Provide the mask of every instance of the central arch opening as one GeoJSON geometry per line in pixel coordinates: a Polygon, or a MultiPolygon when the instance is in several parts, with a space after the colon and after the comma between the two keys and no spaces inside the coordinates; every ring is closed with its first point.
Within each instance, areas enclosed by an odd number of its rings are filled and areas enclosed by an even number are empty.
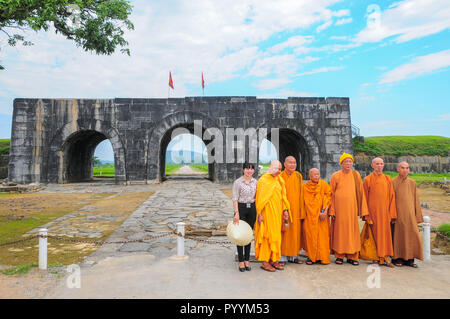
{"type": "MultiPolygon", "coordinates": [[[[188,123],[175,126],[166,132],[163,137],[161,142],[159,158],[159,176],[161,181],[165,181],[169,178],[176,179],[178,178],[191,179],[205,178],[214,181],[214,163],[208,163],[207,143],[212,141],[206,141],[194,134],[194,123],[188,123]]],[[[201,128],[201,134],[195,132],[199,135],[203,136],[205,129],[201,128]]]]}
{"type": "Polygon", "coordinates": [[[170,141],[167,147],[166,152],[165,175],[167,177],[201,177],[208,178],[208,158],[206,148],[206,146],[200,138],[192,134],[180,134],[170,141]]]}

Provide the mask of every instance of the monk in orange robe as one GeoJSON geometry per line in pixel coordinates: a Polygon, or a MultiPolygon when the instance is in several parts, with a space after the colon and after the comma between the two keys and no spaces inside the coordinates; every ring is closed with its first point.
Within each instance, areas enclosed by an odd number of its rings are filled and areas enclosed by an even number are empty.
{"type": "Polygon", "coordinates": [[[341,170],[333,174],[330,182],[332,191],[331,204],[329,211],[331,217],[330,240],[330,250],[336,256],[335,264],[343,264],[343,258],[346,257],[348,262],[356,266],[359,265],[359,252],[361,248],[360,232],[359,227],[358,216],[362,217],[368,215],[368,210],[363,188],[363,184],[359,173],[352,169],[353,165],[353,158],[350,154],[344,153],[340,158],[341,170]]]}
{"type": "Polygon", "coordinates": [[[254,228],[255,234],[255,257],[262,262],[261,268],[268,271],[282,270],[285,268],[278,263],[281,256],[281,233],[282,223],[289,221],[292,223],[289,213],[290,206],[286,196],[285,184],[283,179],[280,175],[282,166],[280,162],[276,160],[271,162],[268,173],[261,176],[257,183],[256,198],[255,198],[257,214],[254,228]]]}
{"type": "Polygon", "coordinates": [[[364,179],[363,187],[370,215],[365,218],[371,225],[377,250],[379,260],[373,262],[390,267],[395,267],[389,260],[389,256],[393,257],[393,250],[391,228],[391,224],[397,217],[397,213],[395,201],[395,193],[391,178],[383,173],[384,163],[383,159],[377,157],[372,160],[372,164],[373,172],[364,179]]]}
{"type": "Polygon", "coordinates": [[[300,264],[304,263],[299,258],[299,254],[301,247],[301,222],[305,217],[304,207],[301,203],[303,184],[303,177],[296,169],[297,165],[296,160],[293,156],[287,156],[284,163],[285,169],[280,175],[284,179],[286,190],[286,196],[290,205],[290,211],[289,211],[292,221],[288,228],[282,228],[282,232],[281,251],[281,262],[282,264],[287,261],[300,264]]]}
{"type": "Polygon", "coordinates": [[[414,180],[408,177],[410,169],[408,162],[400,162],[397,168],[399,175],[391,180],[396,194],[397,219],[393,225],[393,245],[394,251],[393,259],[393,264],[400,267],[404,265],[416,268],[419,267],[414,262],[414,257],[423,261],[423,250],[417,224],[423,222],[423,217],[416,184],[414,180]]]}
{"type": "Polygon", "coordinates": [[[304,226],[306,241],[306,249],[308,257],[306,264],[310,265],[314,263],[330,264],[329,229],[329,221],[328,212],[331,199],[331,188],[328,183],[320,179],[320,171],[316,168],[312,168],[309,172],[310,181],[306,182],[303,188],[303,201],[306,214],[306,218],[304,222],[304,226]]]}

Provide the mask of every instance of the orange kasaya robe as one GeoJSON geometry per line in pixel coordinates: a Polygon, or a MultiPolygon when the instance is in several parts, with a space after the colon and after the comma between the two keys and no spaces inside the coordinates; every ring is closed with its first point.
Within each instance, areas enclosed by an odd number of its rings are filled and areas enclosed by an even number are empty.
{"type": "Polygon", "coordinates": [[[385,259],[389,256],[393,256],[393,249],[391,227],[391,220],[397,218],[397,214],[394,188],[390,177],[384,174],[377,175],[373,172],[364,179],[363,185],[369,211],[369,216],[373,223],[371,226],[377,250],[377,256],[385,259]]]}
{"type": "Polygon", "coordinates": [[[393,227],[393,243],[394,253],[393,258],[396,259],[400,258],[407,260],[417,258],[423,261],[423,252],[422,245],[418,229],[417,224],[424,222],[415,180],[408,178],[404,179],[399,176],[392,179],[393,186],[396,194],[397,219],[393,227]]]}
{"type": "Polygon", "coordinates": [[[281,251],[281,256],[290,256],[292,257],[297,256],[301,248],[301,220],[305,218],[305,214],[304,207],[301,203],[302,190],[303,186],[303,180],[302,176],[299,172],[295,171],[289,176],[285,169],[280,175],[284,179],[286,190],[286,196],[290,206],[290,211],[289,211],[292,221],[286,231],[282,232],[281,251]]]}
{"type": "MultiPolygon", "coordinates": [[[[255,201],[257,213],[256,220],[254,227],[255,237],[255,257],[261,261],[278,261],[281,257],[281,231],[283,214],[283,210],[290,209],[289,203],[287,199],[284,181],[279,175],[274,177],[270,174],[264,174],[258,181],[255,201]],[[258,218],[261,213],[263,221],[260,225],[258,218]]],[[[292,219],[289,220],[292,224],[292,219]]]]}
{"type": "Polygon", "coordinates": [[[354,260],[359,259],[358,254],[361,248],[360,232],[359,227],[358,216],[364,216],[368,215],[368,210],[363,188],[363,184],[360,175],[356,170],[345,174],[342,170],[333,174],[330,182],[332,191],[331,204],[329,211],[329,216],[336,216],[331,220],[330,233],[330,249],[333,254],[341,256],[343,254],[352,255],[354,260]],[[355,185],[355,174],[357,183],[355,185]]]}
{"type": "Polygon", "coordinates": [[[320,179],[317,184],[309,181],[304,185],[303,189],[304,205],[306,212],[306,218],[304,222],[304,226],[306,241],[306,250],[309,258],[315,263],[318,259],[324,264],[330,264],[329,229],[329,220],[328,215],[325,220],[320,221],[319,217],[321,210],[329,206],[331,199],[331,188],[328,183],[320,179]]]}

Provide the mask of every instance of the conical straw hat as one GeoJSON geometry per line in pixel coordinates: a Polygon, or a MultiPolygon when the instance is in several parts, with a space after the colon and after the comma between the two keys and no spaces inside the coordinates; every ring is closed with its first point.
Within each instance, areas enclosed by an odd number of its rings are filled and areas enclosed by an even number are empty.
{"type": "Polygon", "coordinates": [[[239,246],[245,246],[249,244],[252,240],[253,238],[253,231],[250,225],[246,222],[240,219],[238,224],[233,224],[232,220],[228,223],[227,230],[227,236],[230,241],[231,242],[239,246]]]}

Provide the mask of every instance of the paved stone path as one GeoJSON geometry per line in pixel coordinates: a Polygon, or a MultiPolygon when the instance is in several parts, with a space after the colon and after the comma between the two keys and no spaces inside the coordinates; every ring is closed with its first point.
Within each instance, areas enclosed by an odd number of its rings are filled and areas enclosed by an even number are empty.
{"type": "MultiPolygon", "coordinates": [[[[162,234],[175,230],[177,222],[186,222],[186,229],[204,229],[217,230],[226,226],[233,216],[233,207],[229,198],[209,181],[205,179],[191,180],[175,180],[163,182],[153,195],[148,198],[108,239],[109,242],[140,240],[146,237],[162,234]]],[[[84,261],[84,264],[92,264],[106,256],[120,255],[124,253],[147,252],[159,258],[164,258],[169,256],[176,255],[176,236],[172,236],[141,242],[118,244],[110,244],[104,245],[84,261]]],[[[194,241],[186,241],[186,253],[198,243],[194,241]]],[[[221,238],[226,240],[226,236],[221,238]]]]}

